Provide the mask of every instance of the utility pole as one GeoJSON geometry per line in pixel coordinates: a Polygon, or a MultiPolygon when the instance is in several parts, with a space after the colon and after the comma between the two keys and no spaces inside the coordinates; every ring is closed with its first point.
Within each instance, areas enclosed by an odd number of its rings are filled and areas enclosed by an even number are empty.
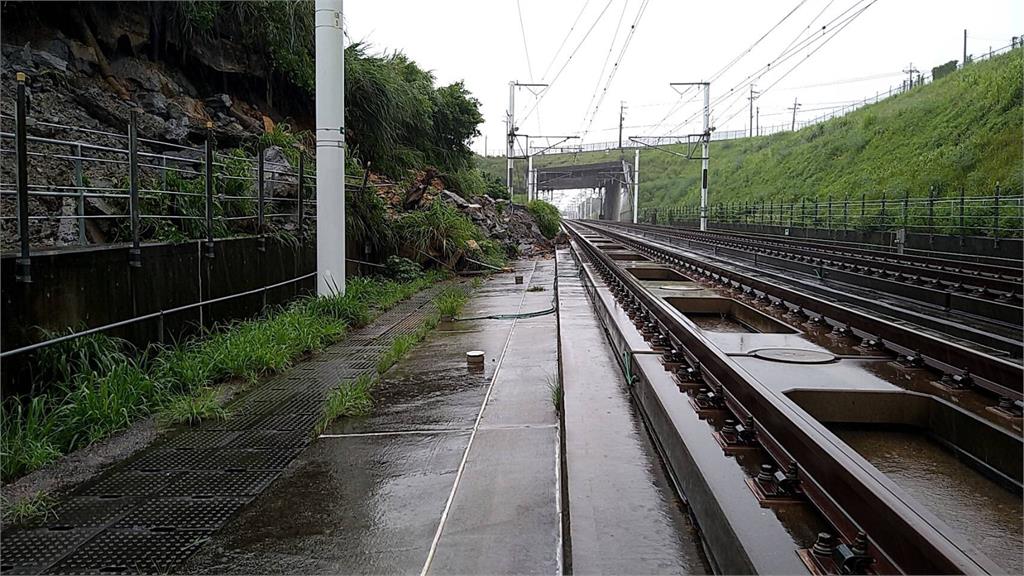
{"type": "Polygon", "coordinates": [[[795,118],[797,109],[801,106],[797,101],[797,98],[794,98],[794,105],[790,108],[793,112],[792,117],[791,131],[795,131],[795,118]]]}
{"type": "Polygon", "coordinates": [[[963,53],[962,68],[966,67],[967,61],[967,29],[964,29],[963,34],[963,53]]]}
{"type": "Polygon", "coordinates": [[[315,83],[316,93],[317,207],[316,229],[317,233],[317,294],[322,296],[344,294],[346,281],[345,199],[344,61],[343,0],[315,0],[315,83]]]}
{"type": "Polygon", "coordinates": [[[750,86],[749,105],[750,108],[749,113],[749,136],[754,136],[754,100],[759,96],[759,92],[754,90],[754,85],[752,82],[750,86]]]}
{"type": "Polygon", "coordinates": [[[624,101],[620,101],[620,116],[619,120],[618,143],[618,147],[621,153],[623,147],[622,143],[623,131],[624,117],[625,105],[624,101]]]}
{"type": "MultiPolygon", "coordinates": [[[[515,89],[522,87],[546,87],[548,84],[521,83],[514,81],[509,81],[509,106],[507,114],[507,151],[506,155],[507,161],[507,192],[509,196],[509,201],[513,202],[513,190],[514,152],[517,134],[517,128],[514,115],[515,111],[515,89]]],[[[530,194],[529,187],[529,176],[527,176],[527,191],[528,199],[530,194]]],[[[527,140],[526,154],[528,158],[530,155],[529,144],[527,140]]]]}
{"type": "Polygon", "coordinates": [[[914,74],[919,72],[913,65],[911,62],[908,66],[908,69],[901,71],[908,74],[908,81],[907,90],[912,89],[914,85],[914,81],[913,76],[914,74]]]}
{"type": "Polygon", "coordinates": [[[756,121],[755,119],[756,133],[759,137],[760,135],[759,122],[759,106],[757,106],[756,109],[756,116],[755,114],[756,121]]]}

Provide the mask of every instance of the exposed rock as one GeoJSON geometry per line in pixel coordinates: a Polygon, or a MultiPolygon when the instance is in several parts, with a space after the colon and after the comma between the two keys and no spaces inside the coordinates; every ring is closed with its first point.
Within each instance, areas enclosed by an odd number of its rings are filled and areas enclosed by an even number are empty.
{"type": "Polygon", "coordinates": [[[147,92],[136,97],[136,102],[146,111],[162,117],[168,117],[168,100],[164,95],[158,92],[147,92]]]}
{"type": "Polygon", "coordinates": [[[447,190],[442,190],[441,197],[445,200],[450,202],[461,209],[466,207],[470,204],[460,196],[454,193],[447,190]]]}
{"type": "MultiPolygon", "coordinates": [[[[272,146],[265,149],[263,153],[265,176],[264,192],[266,197],[294,197],[298,187],[297,177],[290,174],[283,174],[283,172],[294,172],[295,168],[291,164],[281,148],[277,146],[272,146]]],[[[252,177],[256,177],[255,166],[252,177]]]]}
{"type": "Polygon", "coordinates": [[[135,88],[150,92],[157,92],[162,90],[164,86],[171,83],[155,66],[149,65],[138,58],[121,58],[111,62],[111,69],[120,79],[130,81],[135,88]]]}

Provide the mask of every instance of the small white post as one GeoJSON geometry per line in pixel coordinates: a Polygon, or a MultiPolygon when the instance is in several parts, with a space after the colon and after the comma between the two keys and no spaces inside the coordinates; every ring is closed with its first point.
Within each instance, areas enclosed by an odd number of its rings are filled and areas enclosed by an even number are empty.
{"type": "Polygon", "coordinates": [[[315,0],[316,111],[317,253],[317,295],[344,294],[346,269],[345,217],[344,74],[343,0],[315,0]]]}
{"type": "Polygon", "coordinates": [[[534,177],[532,155],[527,150],[527,158],[528,162],[527,173],[527,200],[528,202],[534,199],[535,193],[533,175],[534,177]]]}

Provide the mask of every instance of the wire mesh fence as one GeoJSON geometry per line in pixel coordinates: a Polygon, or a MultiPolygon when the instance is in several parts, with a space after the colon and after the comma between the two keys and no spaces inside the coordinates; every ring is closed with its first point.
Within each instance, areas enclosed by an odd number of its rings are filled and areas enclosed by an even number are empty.
{"type": "MultiPolygon", "coordinates": [[[[840,199],[805,199],[789,202],[769,200],[715,203],[709,204],[707,215],[709,224],[740,224],[794,228],[808,228],[832,230],[889,231],[902,230],[912,233],[958,236],[979,236],[997,238],[1021,238],[1024,227],[1024,198],[1019,191],[1005,189],[997,184],[991,192],[968,194],[963,188],[943,195],[933,189],[925,196],[902,195],[895,197],[883,195],[869,200],[866,193],[856,197],[848,195],[840,199]]],[[[680,225],[698,225],[701,210],[695,203],[666,208],[645,208],[640,215],[643,221],[657,224],[680,225]]]]}

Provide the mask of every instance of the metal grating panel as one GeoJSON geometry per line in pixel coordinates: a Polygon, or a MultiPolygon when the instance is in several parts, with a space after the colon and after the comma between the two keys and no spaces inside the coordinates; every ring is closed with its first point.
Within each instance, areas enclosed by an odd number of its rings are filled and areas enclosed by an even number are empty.
{"type": "Polygon", "coordinates": [[[319,414],[301,414],[275,413],[267,416],[264,420],[259,422],[258,426],[261,430],[270,431],[293,431],[300,430],[305,431],[313,428],[319,419],[319,414]]]}
{"type": "Polygon", "coordinates": [[[100,478],[99,480],[88,484],[79,491],[79,495],[98,496],[108,498],[118,498],[126,496],[143,496],[156,492],[175,479],[176,473],[129,471],[125,470],[115,472],[100,478]]]}
{"type": "MultiPolygon", "coordinates": [[[[312,440],[311,427],[288,431],[260,430],[245,433],[233,446],[239,448],[276,448],[303,447],[312,440]]],[[[297,415],[286,415],[297,418],[304,417],[297,415]]]]}
{"type": "Polygon", "coordinates": [[[209,430],[232,431],[244,430],[254,427],[252,426],[265,416],[265,414],[242,411],[238,411],[239,406],[233,406],[234,413],[226,419],[217,421],[210,422],[204,425],[204,429],[209,430]]]}
{"type": "Polygon", "coordinates": [[[62,557],[70,548],[86,540],[92,535],[92,531],[84,530],[51,530],[43,528],[32,530],[13,530],[5,529],[0,540],[0,564],[4,573],[11,572],[38,572],[62,557]]]}
{"type": "Polygon", "coordinates": [[[298,455],[300,449],[272,448],[270,449],[226,449],[211,451],[199,469],[208,470],[283,470],[294,457],[298,455]]]}
{"type": "Polygon", "coordinates": [[[47,572],[55,574],[166,574],[175,566],[189,557],[207,539],[206,533],[185,531],[155,532],[110,532],[100,533],[47,572]]]}
{"type": "Polygon", "coordinates": [[[196,430],[182,432],[163,445],[168,448],[189,449],[207,449],[223,447],[236,438],[241,433],[237,431],[205,430],[196,430]]]}
{"type": "Polygon", "coordinates": [[[203,499],[181,498],[170,499],[163,498],[151,500],[133,510],[115,524],[113,528],[144,529],[163,529],[172,528],[180,530],[214,530],[225,524],[232,514],[243,506],[246,500],[229,498],[213,498],[203,499]]]}
{"type": "Polygon", "coordinates": [[[189,470],[198,469],[199,465],[208,458],[210,450],[198,449],[184,449],[166,448],[148,451],[129,463],[128,467],[135,470],[148,471],[158,471],[189,470]]]}
{"type": "Polygon", "coordinates": [[[57,506],[52,514],[48,515],[44,521],[45,525],[50,528],[71,528],[98,527],[106,524],[116,516],[138,502],[135,498],[120,498],[74,497],[57,506]]]}
{"type": "Polygon", "coordinates": [[[268,486],[279,473],[275,471],[243,471],[235,472],[213,471],[186,472],[182,477],[161,492],[159,496],[170,497],[210,497],[223,496],[240,497],[256,495],[268,486]]]}

